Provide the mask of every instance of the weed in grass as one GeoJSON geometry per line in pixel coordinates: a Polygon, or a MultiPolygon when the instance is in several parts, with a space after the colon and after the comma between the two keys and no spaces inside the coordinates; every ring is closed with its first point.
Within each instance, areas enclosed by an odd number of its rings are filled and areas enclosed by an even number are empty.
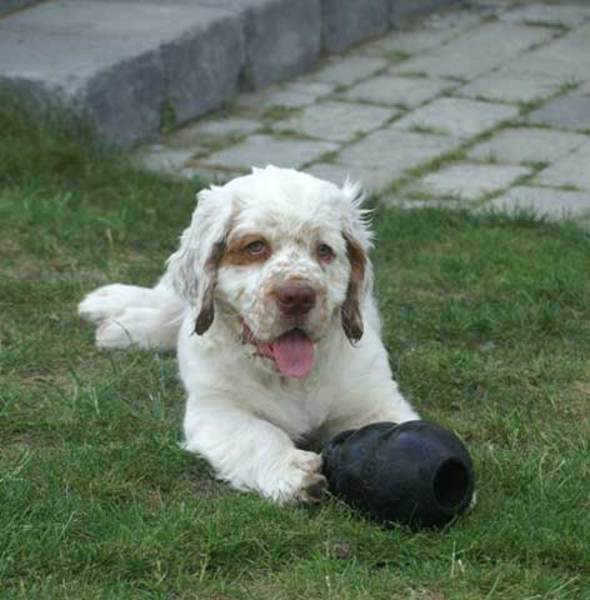
{"type": "Polygon", "coordinates": [[[557,33],[564,35],[570,31],[571,31],[571,27],[569,27],[563,23],[546,21],[539,21],[532,19],[525,19],[524,24],[530,27],[538,27],[546,29],[549,28],[556,30],[557,33]]]}
{"type": "Polygon", "coordinates": [[[452,75],[446,76],[446,78],[450,81],[455,82],[459,84],[465,85],[470,82],[469,81],[469,80],[463,77],[452,75]]]}
{"type": "Polygon", "coordinates": [[[172,102],[167,98],[162,104],[160,110],[160,131],[165,134],[172,132],[176,127],[178,123],[177,117],[176,110],[172,102]]]}
{"type": "Polygon", "coordinates": [[[565,185],[557,186],[551,186],[555,189],[557,189],[563,191],[573,191],[578,192],[583,191],[579,187],[572,184],[563,184],[565,185]]]}
{"type": "Polygon", "coordinates": [[[283,120],[291,117],[295,115],[300,112],[300,108],[280,105],[276,105],[268,108],[263,112],[262,117],[264,120],[272,122],[277,121],[283,120]]]}
{"type": "Polygon", "coordinates": [[[399,50],[395,50],[387,53],[386,58],[393,62],[397,63],[402,62],[410,58],[412,54],[399,50]]]}
{"type": "Polygon", "coordinates": [[[411,126],[408,130],[412,132],[417,133],[437,135],[445,135],[449,133],[444,130],[431,126],[423,124],[418,123],[411,126]]]}
{"type": "Polygon", "coordinates": [[[565,95],[573,91],[574,91],[580,87],[580,82],[573,80],[562,83],[559,87],[556,94],[558,96],[565,95]]]}
{"type": "Polygon", "coordinates": [[[425,79],[429,77],[429,74],[425,72],[419,71],[411,71],[409,72],[404,72],[403,75],[406,78],[408,78],[425,79]]]}
{"type": "Polygon", "coordinates": [[[322,163],[335,164],[339,155],[338,152],[327,152],[318,157],[318,158],[316,162],[318,163],[322,163]]]}
{"type": "MultiPolygon", "coordinates": [[[[555,92],[549,96],[519,103],[518,107],[520,117],[524,116],[541,107],[548,102],[555,99],[568,94],[578,88],[580,84],[575,81],[569,81],[560,85],[555,92]]],[[[542,127],[542,124],[538,125],[542,127]]]]}
{"type": "Polygon", "coordinates": [[[270,135],[288,140],[316,140],[318,139],[306,134],[291,128],[281,128],[279,124],[279,126],[268,128],[267,132],[270,135]]]}
{"type": "Polygon", "coordinates": [[[236,145],[242,142],[247,138],[246,134],[234,132],[221,136],[204,136],[200,141],[210,152],[219,151],[231,145],[236,145]]]}
{"type": "Polygon", "coordinates": [[[531,169],[533,172],[533,174],[536,174],[548,167],[550,163],[547,161],[521,161],[521,165],[531,169]]]}

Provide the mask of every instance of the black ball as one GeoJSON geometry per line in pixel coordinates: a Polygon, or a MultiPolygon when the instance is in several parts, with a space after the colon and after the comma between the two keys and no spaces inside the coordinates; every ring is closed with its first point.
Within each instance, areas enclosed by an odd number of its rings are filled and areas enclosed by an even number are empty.
{"type": "Polygon", "coordinates": [[[427,421],[417,420],[398,425],[387,422],[375,423],[356,430],[345,431],[335,436],[323,451],[323,469],[332,493],[383,523],[395,522],[416,527],[442,526],[464,511],[470,504],[474,490],[474,473],[471,458],[465,446],[454,433],[436,424],[427,421]]]}

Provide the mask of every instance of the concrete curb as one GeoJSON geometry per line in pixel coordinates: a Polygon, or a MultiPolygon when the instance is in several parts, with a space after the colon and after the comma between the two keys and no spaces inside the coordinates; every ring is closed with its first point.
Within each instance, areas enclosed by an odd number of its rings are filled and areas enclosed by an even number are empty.
{"type": "Polygon", "coordinates": [[[153,0],[54,0],[34,5],[0,19],[0,83],[9,89],[22,90],[40,106],[58,102],[88,116],[106,141],[122,147],[156,138],[163,126],[180,124],[206,113],[231,100],[239,89],[254,89],[309,71],[323,53],[339,52],[362,40],[381,34],[409,15],[414,16],[451,3],[457,0],[169,0],[164,3],[153,0]]]}
{"type": "Polygon", "coordinates": [[[40,1],[41,0],[3,0],[0,4],[0,18],[5,15],[22,9],[27,7],[40,1]]]}

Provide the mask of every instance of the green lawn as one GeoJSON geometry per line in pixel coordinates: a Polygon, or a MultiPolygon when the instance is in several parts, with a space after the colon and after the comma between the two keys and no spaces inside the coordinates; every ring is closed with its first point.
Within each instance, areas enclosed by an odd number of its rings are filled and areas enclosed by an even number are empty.
{"type": "Polygon", "coordinates": [[[5,96],[0,105],[0,598],[43,598],[356,599],[475,599],[590,598],[590,237],[571,225],[556,226],[527,217],[473,216],[460,212],[376,210],[378,293],[392,365],[402,388],[425,416],[459,432],[473,453],[478,477],[478,503],[474,511],[443,531],[412,532],[402,528],[382,529],[333,500],[316,507],[277,507],[253,495],[236,492],[213,480],[205,462],[178,449],[183,401],[173,356],[134,352],[101,354],[93,346],[93,330],[80,324],[75,309],[84,292],[113,280],[150,284],[157,278],[193,208],[198,182],[178,182],[134,169],[122,156],[100,150],[84,128],[63,118],[37,121],[5,96]]]}

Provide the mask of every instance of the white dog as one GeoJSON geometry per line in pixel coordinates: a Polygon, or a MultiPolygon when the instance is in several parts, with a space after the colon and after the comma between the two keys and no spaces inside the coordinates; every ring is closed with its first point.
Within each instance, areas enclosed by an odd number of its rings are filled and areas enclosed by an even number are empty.
{"type": "Polygon", "coordinates": [[[99,324],[95,340],[101,348],[122,348],[135,344],[143,348],[177,349],[180,374],[188,396],[184,421],[185,448],[206,457],[219,477],[239,489],[254,490],[275,501],[318,500],[327,482],[321,473],[321,458],[317,453],[300,448],[311,438],[324,442],[340,431],[380,421],[401,422],[419,417],[398,392],[380,336],[380,324],[372,292],[372,268],[367,256],[372,239],[364,218],[359,187],[347,182],[342,188],[303,173],[269,166],[200,193],[190,226],[183,233],[179,249],[168,260],[166,273],[153,289],[120,284],[108,285],[90,293],[79,306],[80,316],[99,324]]]}

